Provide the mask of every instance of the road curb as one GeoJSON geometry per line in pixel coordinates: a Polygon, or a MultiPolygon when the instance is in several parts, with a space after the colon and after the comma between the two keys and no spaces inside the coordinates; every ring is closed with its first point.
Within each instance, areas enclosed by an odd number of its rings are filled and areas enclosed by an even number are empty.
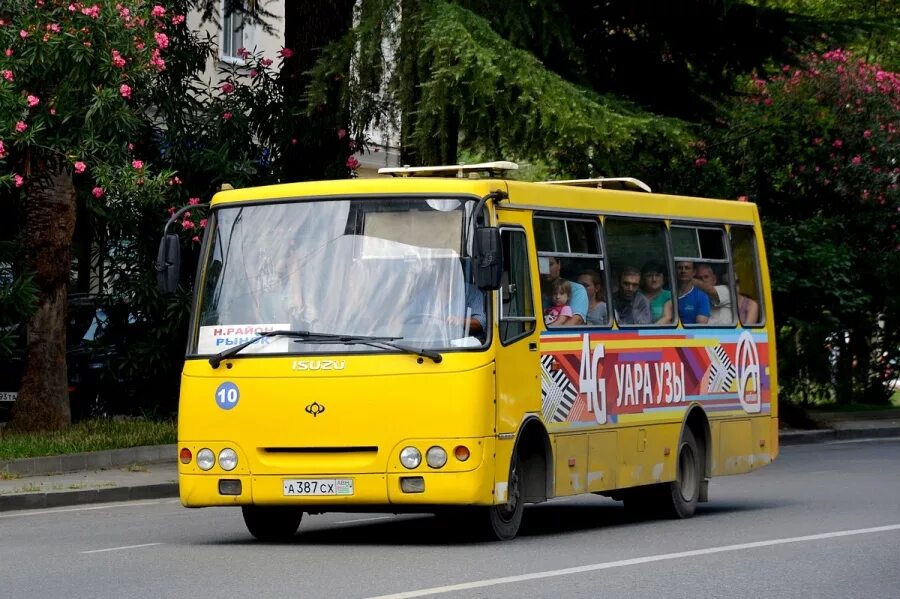
{"type": "Polygon", "coordinates": [[[809,444],[841,440],[848,440],[874,438],[889,438],[900,437],[900,427],[895,426],[880,427],[833,429],[802,430],[783,432],[779,433],[779,444],[783,446],[809,444]]]}
{"type": "Polygon", "coordinates": [[[177,482],[97,489],[53,492],[26,493],[0,496],[0,512],[7,511],[52,508],[88,504],[178,497],[179,493],[177,482]]]}
{"type": "Polygon", "coordinates": [[[165,462],[175,462],[177,457],[176,445],[143,446],[129,448],[34,458],[23,458],[4,461],[0,461],[0,470],[22,477],[107,469],[137,464],[147,464],[165,462]]]}

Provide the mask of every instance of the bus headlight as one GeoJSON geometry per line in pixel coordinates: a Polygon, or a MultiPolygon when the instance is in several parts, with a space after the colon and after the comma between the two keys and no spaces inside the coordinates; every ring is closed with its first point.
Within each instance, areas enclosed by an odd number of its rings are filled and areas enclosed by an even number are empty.
{"type": "Polygon", "coordinates": [[[420,465],[422,456],[419,450],[414,447],[409,446],[400,451],[400,460],[403,466],[409,469],[414,469],[420,465]]]}
{"type": "Polygon", "coordinates": [[[212,450],[203,447],[197,454],[197,465],[201,470],[206,471],[210,470],[215,464],[215,455],[212,450]]]}
{"type": "Polygon", "coordinates": [[[232,449],[226,448],[221,450],[218,457],[218,461],[220,466],[223,470],[230,471],[234,469],[237,465],[238,459],[236,452],[232,449]]]}
{"type": "Polygon", "coordinates": [[[438,446],[433,446],[426,451],[426,462],[430,468],[438,469],[444,466],[447,462],[448,456],[446,451],[442,448],[438,446]]]}

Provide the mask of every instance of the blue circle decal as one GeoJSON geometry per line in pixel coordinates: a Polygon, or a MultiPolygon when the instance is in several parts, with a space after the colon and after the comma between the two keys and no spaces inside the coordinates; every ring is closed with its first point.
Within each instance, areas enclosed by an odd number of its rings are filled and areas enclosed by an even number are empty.
{"type": "Polygon", "coordinates": [[[220,384],[215,393],[215,400],[218,406],[222,409],[229,410],[235,407],[238,403],[240,394],[237,385],[231,382],[225,382],[220,384]]]}

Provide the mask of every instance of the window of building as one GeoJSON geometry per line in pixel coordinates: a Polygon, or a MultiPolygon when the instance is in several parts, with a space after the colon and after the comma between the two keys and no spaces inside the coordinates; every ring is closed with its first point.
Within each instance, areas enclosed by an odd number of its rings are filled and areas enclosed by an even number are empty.
{"type": "Polygon", "coordinates": [[[226,59],[239,60],[243,60],[243,57],[237,51],[244,47],[244,15],[240,10],[235,8],[236,4],[238,8],[243,4],[234,0],[223,0],[222,5],[222,40],[220,50],[221,56],[226,59]]]}

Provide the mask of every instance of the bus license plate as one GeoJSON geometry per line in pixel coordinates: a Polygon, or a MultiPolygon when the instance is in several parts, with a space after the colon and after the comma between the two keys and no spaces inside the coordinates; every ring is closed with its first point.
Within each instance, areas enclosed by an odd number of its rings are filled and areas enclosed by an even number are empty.
{"type": "Polygon", "coordinates": [[[283,479],[283,494],[286,496],[344,496],[353,495],[354,491],[353,484],[353,479],[283,479]]]}

